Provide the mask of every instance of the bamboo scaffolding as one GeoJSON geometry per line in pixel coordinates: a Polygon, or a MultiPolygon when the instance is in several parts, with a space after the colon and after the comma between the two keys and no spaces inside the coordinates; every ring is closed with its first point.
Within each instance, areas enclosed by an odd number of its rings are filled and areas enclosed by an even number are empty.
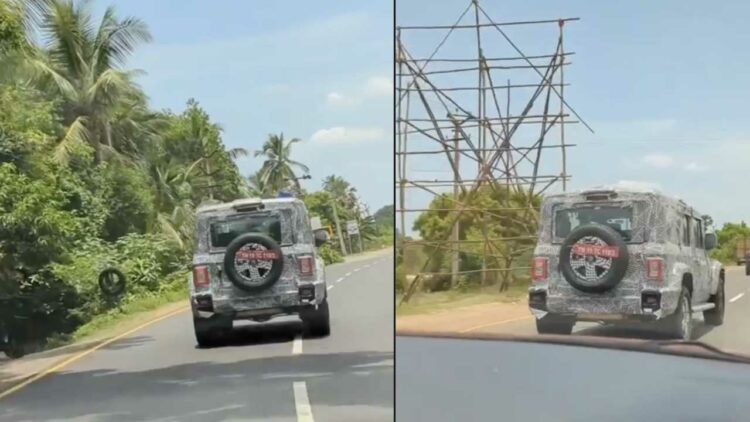
{"type": "Polygon", "coordinates": [[[576,145],[565,140],[564,126],[581,123],[590,130],[589,126],[564,99],[564,88],[571,85],[563,79],[563,69],[573,63],[566,59],[576,53],[563,48],[564,25],[579,18],[508,22],[494,22],[476,0],[471,0],[453,25],[397,26],[395,37],[396,149],[396,188],[398,196],[399,233],[407,234],[406,215],[427,212],[444,212],[451,221],[444,233],[432,239],[404,240],[401,244],[404,248],[418,246],[451,253],[450,271],[428,271],[435,254],[428,254],[426,263],[406,289],[402,302],[408,301],[425,275],[450,275],[452,285],[456,285],[459,275],[480,273],[483,284],[488,273],[506,274],[516,269],[529,269],[513,265],[513,261],[532,249],[536,233],[523,221],[513,219],[512,211],[536,221],[538,210],[534,209],[534,198],[560,183],[565,191],[571,176],[568,172],[566,151],[576,145]],[[559,28],[554,53],[526,55],[505,32],[514,26],[557,24],[559,28]],[[486,224],[480,224],[481,237],[467,240],[460,227],[460,221],[468,216],[484,223],[489,217],[519,223],[520,236],[499,237],[488,229],[486,224]],[[477,208],[468,202],[479,190],[488,188],[497,193],[523,193],[527,198],[523,206],[477,208]],[[407,33],[413,31],[436,33],[437,46],[427,55],[416,58],[409,47],[407,33]],[[474,40],[463,48],[464,57],[448,57],[440,51],[456,30],[471,30],[474,40]],[[446,176],[428,180],[413,175],[408,164],[417,159],[438,163],[445,168],[446,176]],[[450,200],[453,208],[410,207],[408,203],[415,189],[450,200]],[[462,270],[460,264],[461,254],[482,256],[482,269],[462,270]],[[485,56],[485,47],[496,47],[500,42],[509,47],[512,54],[485,56]],[[522,83],[514,83],[502,74],[506,72],[527,73],[522,83]],[[546,142],[552,128],[560,128],[560,142],[546,142]],[[452,75],[451,83],[433,81],[433,77],[452,75]],[[561,171],[549,173],[550,163],[561,163],[561,171]],[[552,152],[560,152],[560,161],[548,160],[552,152]],[[528,83],[529,77],[538,78],[538,83],[528,83]],[[452,192],[435,188],[453,188],[452,192]],[[473,58],[466,57],[467,53],[476,54],[473,58]],[[511,109],[511,92],[515,106],[511,109]]]}

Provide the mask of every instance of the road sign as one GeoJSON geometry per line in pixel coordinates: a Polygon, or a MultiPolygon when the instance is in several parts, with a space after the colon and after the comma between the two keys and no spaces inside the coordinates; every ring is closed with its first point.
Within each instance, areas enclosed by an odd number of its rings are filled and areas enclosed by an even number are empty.
{"type": "Polygon", "coordinates": [[[359,230],[358,225],[356,220],[350,220],[346,222],[347,234],[352,235],[359,234],[359,230]]]}
{"type": "Polygon", "coordinates": [[[322,225],[320,217],[314,216],[312,217],[311,218],[311,222],[312,230],[317,230],[321,228],[323,228],[322,225]]]}

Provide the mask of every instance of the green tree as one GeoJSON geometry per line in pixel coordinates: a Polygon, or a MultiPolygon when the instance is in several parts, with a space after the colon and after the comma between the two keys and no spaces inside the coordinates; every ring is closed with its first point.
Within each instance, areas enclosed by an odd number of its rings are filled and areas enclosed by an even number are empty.
{"type": "Polygon", "coordinates": [[[269,191],[273,194],[277,193],[281,190],[291,187],[301,190],[301,186],[297,176],[294,171],[295,168],[307,173],[309,172],[309,168],[301,162],[296,161],[291,158],[293,145],[301,140],[297,138],[293,138],[287,142],[284,138],[283,133],[278,135],[270,134],[260,150],[254,152],[255,157],[264,156],[264,161],[259,172],[260,179],[264,185],[268,186],[269,191]]]}
{"type": "MultiPolygon", "coordinates": [[[[460,246],[460,271],[476,271],[482,269],[483,259],[486,268],[499,270],[487,273],[485,280],[489,283],[498,283],[501,291],[507,289],[515,280],[515,274],[511,270],[519,257],[528,256],[533,249],[538,225],[538,209],[541,203],[541,197],[535,196],[529,199],[528,193],[512,191],[496,183],[459,196],[457,203],[450,194],[444,194],[437,197],[429,204],[430,211],[423,213],[415,220],[414,229],[420,232],[422,239],[430,242],[424,250],[432,257],[427,272],[449,272],[451,267],[450,261],[452,244],[446,242],[452,230],[452,223],[457,217],[456,209],[463,207],[487,211],[463,211],[459,218],[459,240],[468,241],[460,246]]],[[[481,281],[481,273],[475,272],[464,277],[468,282],[477,283],[481,281]]]]}
{"type": "Polygon", "coordinates": [[[104,157],[103,151],[115,152],[112,128],[115,111],[120,101],[138,89],[132,79],[138,72],[121,69],[126,60],[140,43],[151,41],[151,37],[146,25],[139,19],[132,17],[118,19],[112,6],[107,8],[100,22],[96,25],[91,14],[90,3],[59,0],[49,1],[49,7],[44,11],[40,28],[45,48],[33,61],[33,66],[43,80],[51,84],[63,100],[62,119],[67,129],[54,152],[59,160],[65,160],[73,142],[87,142],[94,147],[96,160],[101,161],[104,157]]]}

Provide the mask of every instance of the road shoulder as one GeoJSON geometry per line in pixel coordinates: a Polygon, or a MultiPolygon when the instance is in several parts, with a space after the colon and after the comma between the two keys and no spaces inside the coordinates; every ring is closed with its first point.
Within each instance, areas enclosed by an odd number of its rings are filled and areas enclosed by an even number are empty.
{"type": "Polygon", "coordinates": [[[436,332],[479,332],[504,323],[532,317],[526,302],[519,302],[506,303],[498,302],[473,305],[446,310],[434,313],[414,315],[396,316],[396,330],[397,334],[404,331],[425,333],[436,332]]]}

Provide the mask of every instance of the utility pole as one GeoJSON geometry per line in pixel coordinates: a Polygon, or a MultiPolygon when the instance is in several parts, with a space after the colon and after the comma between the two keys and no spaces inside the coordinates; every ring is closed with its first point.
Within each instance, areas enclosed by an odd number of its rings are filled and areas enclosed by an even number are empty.
{"type": "Polygon", "coordinates": [[[331,203],[332,211],[333,209],[334,220],[336,228],[337,236],[339,240],[341,250],[344,256],[346,256],[347,252],[343,238],[341,230],[335,202],[335,198],[331,203]]]}
{"type": "MultiPolygon", "coordinates": [[[[452,235],[453,247],[451,273],[451,286],[454,287],[458,284],[458,275],[460,268],[459,262],[460,258],[459,239],[460,219],[457,219],[453,226],[452,235]]],[[[458,208],[459,202],[459,176],[458,169],[459,171],[460,148],[459,139],[460,141],[459,130],[459,122],[452,117],[454,125],[454,159],[456,170],[456,174],[454,178],[453,193],[454,207],[458,208]]]]}
{"type": "Polygon", "coordinates": [[[363,246],[361,230],[360,233],[356,236],[358,236],[359,244],[359,250],[361,254],[363,251],[363,246]]]}

